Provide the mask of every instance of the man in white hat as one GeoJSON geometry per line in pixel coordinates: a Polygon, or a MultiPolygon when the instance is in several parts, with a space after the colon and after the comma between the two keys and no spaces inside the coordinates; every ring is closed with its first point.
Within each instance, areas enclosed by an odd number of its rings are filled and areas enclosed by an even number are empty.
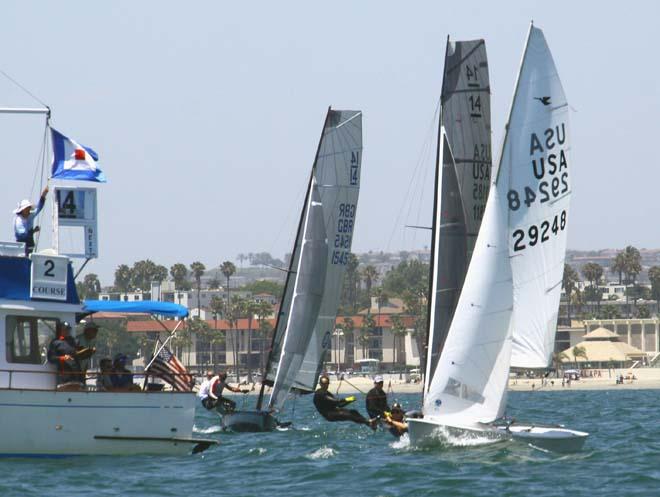
{"type": "Polygon", "coordinates": [[[374,378],[374,388],[373,388],[367,392],[366,401],[366,410],[371,418],[375,418],[384,416],[384,413],[390,411],[387,400],[387,395],[383,388],[384,381],[382,375],[376,375],[374,378]]]}
{"type": "Polygon", "coordinates": [[[34,239],[34,233],[40,230],[39,226],[33,227],[34,220],[44,206],[46,196],[49,190],[47,185],[41,194],[36,210],[32,211],[33,205],[28,199],[24,199],[19,203],[17,208],[12,212],[15,214],[14,227],[16,241],[25,243],[26,256],[30,254],[34,249],[35,244],[34,239]]]}

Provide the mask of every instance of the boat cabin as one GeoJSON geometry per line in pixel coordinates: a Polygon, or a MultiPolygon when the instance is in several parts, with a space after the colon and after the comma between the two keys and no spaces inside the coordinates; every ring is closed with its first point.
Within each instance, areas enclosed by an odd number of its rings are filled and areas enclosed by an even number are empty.
{"type": "Polygon", "coordinates": [[[24,256],[24,244],[4,242],[0,245],[0,389],[56,389],[56,366],[47,362],[46,354],[49,343],[54,338],[57,325],[60,321],[76,322],[76,315],[82,313],[82,307],[76,291],[71,265],[67,258],[47,253],[34,255],[29,258],[24,256]],[[45,278],[53,281],[40,282],[45,278]],[[41,269],[41,275],[34,273],[41,269]]]}

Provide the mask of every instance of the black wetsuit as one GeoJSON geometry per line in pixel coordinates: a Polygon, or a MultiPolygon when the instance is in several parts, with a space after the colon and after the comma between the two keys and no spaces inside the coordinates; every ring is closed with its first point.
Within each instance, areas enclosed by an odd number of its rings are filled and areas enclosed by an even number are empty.
{"type": "Polygon", "coordinates": [[[317,410],[326,420],[331,422],[344,421],[351,421],[356,423],[369,425],[369,421],[365,418],[357,411],[342,408],[348,403],[344,400],[336,399],[330,392],[319,389],[314,394],[313,402],[317,410]]]}
{"type": "Polygon", "coordinates": [[[383,416],[385,411],[390,411],[390,408],[387,403],[387,394],[381,389],[374,387],[367,393],[366,400],[366,408],[368,415],[372,418],[380,416],[383,416]]]}
{"type": "Polygon", "coordinates": [[[48,362],[58,365],[58,372],[57,383],[60,384],[70,382],[82,382],[82,371],[79,362],[75,357],[76,351],[76,346],[75,339],[70,336],[59,336],[51,341],[48,348],[47,356],[48,362]],[[61,360],[60,358],[66,355],[72,356],[67,360],[61,360]]]}

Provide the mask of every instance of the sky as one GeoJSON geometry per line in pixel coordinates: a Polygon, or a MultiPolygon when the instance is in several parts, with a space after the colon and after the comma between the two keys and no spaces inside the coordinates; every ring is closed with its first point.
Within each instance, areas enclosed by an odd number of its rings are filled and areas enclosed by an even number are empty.
{"type": "MultiPolygon", "coordinates": [[[[10,0],[3,2],[0,68],[52,109],[52,126],[98,152],[108,183],[99,187],[99,258],[90,262],[83,273],[94,272],[108,286],[118,265],[148,258],[165,266],[199,260],[211,268],[242,253],[267,251],[278,258],[291,250],[304,193],[327,107],[362,110],[364,146],[359,204],[353,243],[353,252],[412,250],[430,245],[428,231],[406,229],[405,224],[430,225],[436,125],[446,39],[485,39],[489,59],[494,159],[498,155],[529,22],[544,30],[571,107],[573,189],[568,249],[594,249],[632,245],[642,248],[660,247],[660,231],[653,222],[660,217],[658,156],[660,101],[657,30],[660,7],[655,2],[563,1],[436,2],[350,1],[316,2],[283,0],[278,2],[71,1],[57,2],[10,0]]],[[[7,213],[0,239],[12,240],[12,212],[20,198],[37,198],[44,119],[37,116],[0,115],[0,162],[4,174],[0,186],[0,211],[7,213]]],[[[0,75],[0,106],[40,106],[0,75]]],[[[46,228],[39,248],[50,244],[46,228]]],[[[40,224],[50,225],[47,213],[40,224]]]]}

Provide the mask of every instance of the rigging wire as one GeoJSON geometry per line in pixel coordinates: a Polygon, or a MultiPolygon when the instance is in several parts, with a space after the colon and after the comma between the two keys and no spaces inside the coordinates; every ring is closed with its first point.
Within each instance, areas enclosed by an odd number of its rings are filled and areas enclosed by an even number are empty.
{"type": "MultiPolygon", "coordinates": [[[[394,237],[403,216],[407,204],[408,206],[406,217],[409,217],[412,209],[412,191],[417,189],[413,188],[417,183],[417,179],[419,176],[419,171],[428,155],[435,134],[434,132],[441,105],[441,100],[439,97],[423,143],[419,154],[405,194],[397,215],[393,224],[392,231],[386,245],[386,250],[389,251],[394,237]]],[[[418,217],[421,212],[421,205],[422,195],[419,198],[420,205],[418,211],[418,217]]],[[[425,184],[425,182],[428,171],[425,170],[423,178],[425,184]]]]}
{"type": "Polygon", "coordinates": [[[19,83],[7,73],[4,70],[0,69],[0,74],[4,75],[7,79],[13,83],[31,97],[45,107],[49,109],[51,108],[35,95],[26,88],[19,83]]]}

